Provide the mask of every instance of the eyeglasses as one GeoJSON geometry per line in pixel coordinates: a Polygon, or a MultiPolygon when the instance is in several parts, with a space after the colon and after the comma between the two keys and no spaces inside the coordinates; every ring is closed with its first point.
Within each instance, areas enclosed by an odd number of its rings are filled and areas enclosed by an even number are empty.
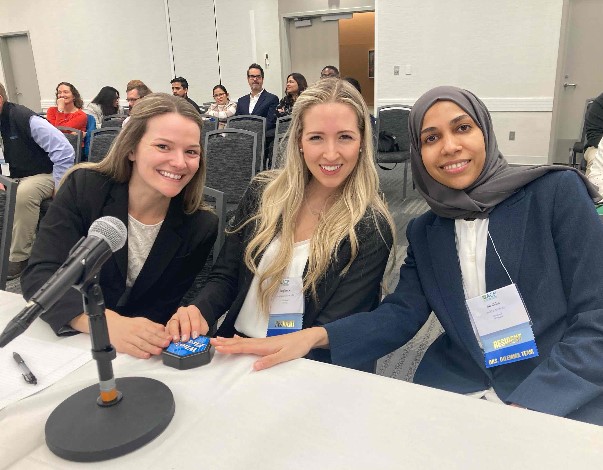
{"type": "Polygon", "coordinates": [[[140,99],[141,99],[140,97],[138,98],[127,98],[126,102],[127,101],[129,103],[134,103],[140,99]]]}
{"type": "Polygon", "coordinates": [[[262,76],[260,75],[249,75],[248,73],[248,79],[250,79],[257,80],[262,78],[262,76]]]}
{"type": "Polygon", "coordinates": [[[320,77],[323,78],[329,78],[337,76],[335,75],[337,74],[326,72],[328,73],[321,73],[320,77]]]}
{"type": "Polygon", "coordinates": [[[221,93],[217,94],[214,94],[213,97],[215,98],[219,98],[227,95],[225,94],[227,93],[221,93]]]}

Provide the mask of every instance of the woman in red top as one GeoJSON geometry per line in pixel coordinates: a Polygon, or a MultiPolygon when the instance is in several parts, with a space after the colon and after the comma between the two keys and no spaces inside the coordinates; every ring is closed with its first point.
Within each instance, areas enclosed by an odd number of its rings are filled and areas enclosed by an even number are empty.
{"type": "Polygon", "coordinates": [[[61,126],[74,128],[86,133],[87,121],[87,115],[82,111],[83,101],[77,89],[71,84],[66,82],[62,82],[57,85],[56,91],[57,107],[50,107],[47,111],[47,120],[52,124],[57,127],[61,126]]]}

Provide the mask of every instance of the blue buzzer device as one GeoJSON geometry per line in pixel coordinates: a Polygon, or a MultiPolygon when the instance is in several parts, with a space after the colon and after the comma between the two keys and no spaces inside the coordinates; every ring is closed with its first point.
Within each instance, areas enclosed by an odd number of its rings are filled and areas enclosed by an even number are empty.
{"type": "Polygon", "coordinates": [[[195,339],[191,339],[185,343],[180,342],[172,343],[162,352],[162,358],[164,365],[170,366],[180,370],[185,370],[201,366],[209,363],[213,355],[213,349],[210,344],[210,338],[206,336],[200,336],[195,339]]]}

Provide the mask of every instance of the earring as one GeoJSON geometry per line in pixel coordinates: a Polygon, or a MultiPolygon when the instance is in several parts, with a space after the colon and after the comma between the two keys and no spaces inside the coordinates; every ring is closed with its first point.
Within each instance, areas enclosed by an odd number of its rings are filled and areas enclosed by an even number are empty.
{"type": "Polygon", "coordinates": [[[304,152],[302,148],[300,146],[299,150],[302,155],[304,152]]]}

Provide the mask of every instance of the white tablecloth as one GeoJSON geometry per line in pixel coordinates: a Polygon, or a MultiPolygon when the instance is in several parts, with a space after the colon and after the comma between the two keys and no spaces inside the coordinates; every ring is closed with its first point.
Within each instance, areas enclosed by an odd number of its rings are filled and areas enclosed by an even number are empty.
{"type": "MultiPolygon", "coordinates": [[[[130,454],[110,461],[94,463],[92,468],[129,469],[133,468],[282,469],[506,469],[603,469],[603,428],[525,410],[504,406],[377,376],[301,359],[261,372],[251,371],[254,357],[216,355],[209,365],[188,371],[180,371],[163,366],[160,359],[139,360],[120,354],[114,362],[115,376],[144,376],[164,381],[173,392],[176,404],[175,416],[165,432],[149,444],[130,454]]],[[[84,464],[64,461],[50,452],[44,442],[44,425],[49,414],[65,398],[96,381],[96,365],[91,362],[41,393],[9,406],[0,412],[0,468],[81,468],[84,464]]],[[[36,320],[26,335],[88,348],[89,344],[86,334],[58,340],[43,321],[36,320]]],[[[0,291],[0,328],[25,304],[18,296],[0,291]]]]}

